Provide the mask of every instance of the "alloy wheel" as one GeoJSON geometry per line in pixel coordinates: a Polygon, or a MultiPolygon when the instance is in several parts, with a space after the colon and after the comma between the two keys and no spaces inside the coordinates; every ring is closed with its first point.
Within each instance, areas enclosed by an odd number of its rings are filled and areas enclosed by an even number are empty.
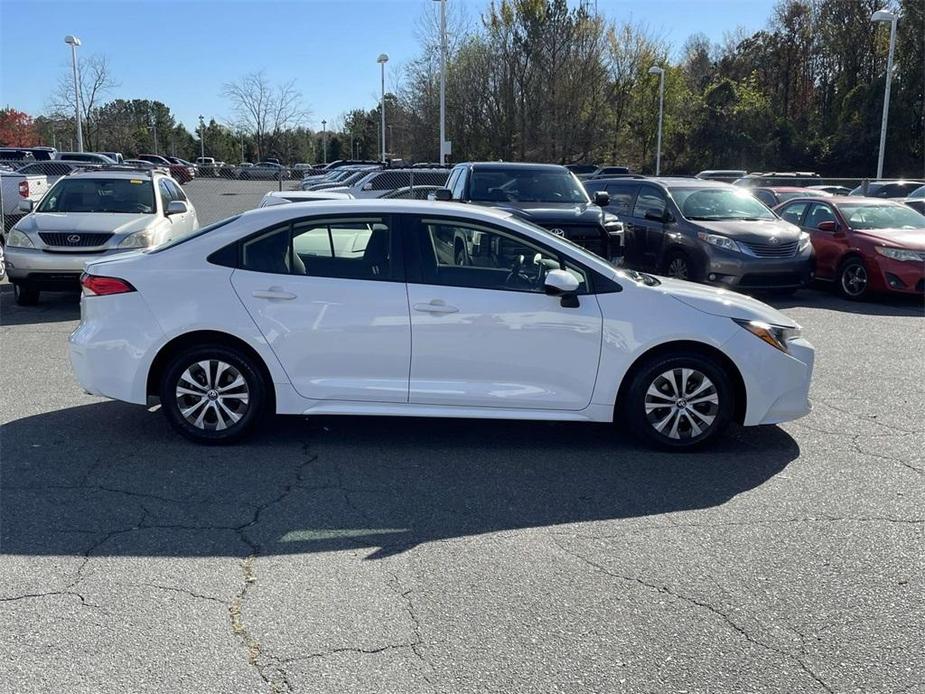
{"type": "Polygon", "coordinates": [[[697,369],[687,368],[674,368],[658,375],[648,387],[644,400],[645,416],[650,425],[661,435],[673,440],[691,440],[699,437],[710,428],[719,412],[719,394],[715,385],[707,375],[697,369]]]}
{"type": "Polygon", "coordinates": [[[677,256],[671,260],[668,266],[667,271],[668,276],[676,279],[685,280],[689,279],[690,272],[687,260],[683,257],[677,256]]]}
{"type": "Polygon", "coordinates": [[[249,405],[250,389],[246,380],[237,368],[221,360],[214,359],[198,361],[188,366],[181,375],[176,385],[175,391],[178,408],[182,417],[197,429],[216,431],[222,431],[232,426],[241,420],[247,412],[249,405]]]}
{"type": "Polygon", "coordinates": [[[848,295],[854,297],[861,296],[866,290],[868,283],[868,277],[865,267],[860,263],[852,263],[843,270],[841,277],[841,283],[843,291],[848,295]]]}

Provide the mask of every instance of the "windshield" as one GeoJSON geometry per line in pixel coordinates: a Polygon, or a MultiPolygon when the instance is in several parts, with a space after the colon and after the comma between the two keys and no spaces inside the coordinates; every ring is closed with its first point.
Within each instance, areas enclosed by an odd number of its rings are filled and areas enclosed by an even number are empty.
{"type": "Polygon", "coordinates": [[[871,229],[925,229],[925,216],[914,210],[904,205],[863,205],[841,204],[839,209],[851,228],[860,230],[871,229]]]}
{"type": "Polygon", "coordinates": [[[487,202],[538,202],[561,203],[588,203],[589,199],[584,189],[572,173],[566,170],[514,168],[494,168],[486,170],[475,170],[472,174],[469,198],[474,201],[487,202]]]}
{"type": "Polygon", "coordinates": [[[686,219],[711,221],[720,220],[744,220],[751,221],[776,219],[775,215],[747,190],[740,189],[714,188],[672,188],[671,193],[681,213],[686,219]]]}
{"type": "Polygon", "coordinates": [[[44,198],[36,212],[62,213],[110,213],[153,214],[155,210],[153,185],[150,179],[117,179],[67,178],[59,181],[44,198]]]}

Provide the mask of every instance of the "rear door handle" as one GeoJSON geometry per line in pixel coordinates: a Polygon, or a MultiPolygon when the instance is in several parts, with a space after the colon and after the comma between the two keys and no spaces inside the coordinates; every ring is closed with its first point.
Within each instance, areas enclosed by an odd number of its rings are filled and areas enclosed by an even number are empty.
{"type": "Polygon", "coordinates": [[[435,314],[447,314],[459,312],[459,308],[452,306],[446,304],[443,300],[435,299],[428,303],[422,303],[416,304],[412,307],[417,311],[435,314]]]}
{"type": "Polygon", "coordinates": [[[251,294],[256,298],[278,300],[292,300],[298,297],[293,293],[287,292],[275,287],[264,290],[256,290],[251,294]]]}

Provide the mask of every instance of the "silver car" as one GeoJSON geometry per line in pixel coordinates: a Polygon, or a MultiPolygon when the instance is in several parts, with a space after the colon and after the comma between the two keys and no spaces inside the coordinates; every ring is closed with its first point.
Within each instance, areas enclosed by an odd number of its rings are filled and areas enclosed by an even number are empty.
{"type": "MultiPolygon", "coordinates": [[[[76,290],[85,263],[109,255],[150,247],[191,233],[199,228],[196,212],[176,181],[159,170],[102,170],[77,173],[61,178],[45,195],[31,213],[20,219],[9,232],[6,241],[6,263],[9,279],[13,283],[16,304],[32,305],[38,302],[41,290],[76,290]]],[[[32,207],[28,200],[23,206],[32,207]]]]}

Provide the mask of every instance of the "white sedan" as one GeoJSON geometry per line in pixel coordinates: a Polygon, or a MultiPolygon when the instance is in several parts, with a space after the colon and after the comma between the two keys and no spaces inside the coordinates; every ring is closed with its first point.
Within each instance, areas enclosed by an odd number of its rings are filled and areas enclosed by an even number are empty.
{"type": "Polygon", "coordinates": [[[253,430],[264,414],[349,414],[617,422],[649,442],[670,449],[686,449],[712,439],[731,421],[752,425],[779,423],[806,415],[814,352],[793,320],[759,301],[723,290],[621,270],[538,227],[498,210],[447,203],[395,200],[348,200],[271,207],[250,211],[154,249],[90,262],[82,281],[81,324],[69,338],[71,362],[81,385],[90,393],[141,405],[158,398],[169,422],[182,434],[197,442],[229,442],[253,430]]]}

